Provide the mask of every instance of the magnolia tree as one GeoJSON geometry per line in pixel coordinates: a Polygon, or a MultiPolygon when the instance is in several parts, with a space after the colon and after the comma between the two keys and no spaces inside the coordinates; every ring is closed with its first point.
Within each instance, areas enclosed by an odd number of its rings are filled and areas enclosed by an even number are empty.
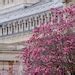
{"type": "Polygon", "coordinates": [[[49,11],[52,12],[52,16],[51,21],[46,24],[40,25],[40,27],[38,27],[33,30],[33,34],[31,38],[27,41],[26,42],[27,47],[24,48],[23,53],[24,67],[25,75],[64,75],[68,74],[69,71],[71,73],[73,70],[75,62],[74,56],[75,54],[75,34],[74,30],[75,26],[75,6],[73,5],[71,6],[63,9],[61,8],[54,8],[49,11]]]}

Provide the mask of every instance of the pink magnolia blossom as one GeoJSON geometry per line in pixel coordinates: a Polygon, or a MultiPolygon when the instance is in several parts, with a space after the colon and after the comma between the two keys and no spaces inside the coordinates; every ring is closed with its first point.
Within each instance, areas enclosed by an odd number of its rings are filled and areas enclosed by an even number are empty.
{"type": "Polygon", "coordinates": [[[51,10],[53,14],[52,16],[53,16],[51,21],[53,22],[52,25],[50,21],[48,24],[39,25],[41,26],[39,27],[34,29],[33,32],[33,36],[26,42],[27,46],[28,47],[24,48],[23,55],[24,64],[28,67],[27,68],[25,71],[25,75],[65,75],[66,72],[67,74],[67,70],[72,71],[68,69],[70,68],[65,65],[70,64],[74,64],[75,60],[74,58],[71,59],[72,56],[73,58],[72,54],[74,55],[75,53],[75,31],[74,33],[73,29],[75,26],[75,5],[71,6],[63,9],[61,8],[55,8],[51,9],[51,10]],[[59,23],[58,21],[58,17],[60,18],[59,23]],[[64,14],[66,17],[67,18],[64,18],[64,14]],[[67,15],[65,15],[66,12],[67,15]]]}

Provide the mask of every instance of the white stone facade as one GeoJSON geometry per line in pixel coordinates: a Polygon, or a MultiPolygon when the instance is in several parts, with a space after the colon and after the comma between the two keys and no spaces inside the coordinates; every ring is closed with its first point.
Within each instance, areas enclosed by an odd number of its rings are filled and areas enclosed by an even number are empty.
{"type": "MultiPolygon", "coordinates": [[[[51,18],[51,14],[50,10],[53,6],[54,8],[57,7],[63,7],[63,5],[60,1],[59,3],[57,2],[49,2],[41,5],[39,4],[40,5],[35,5],[31,7],[25,9],[21,8],[20,10],[16,10],[12,12],[6,13],[3,15],[1,13],[0,20],[0,31],[1,31],[0,35],[1,39],[0,37],[0,43],[10,43],[19,42],[21,39],[21,41],[25,41],[26,40],[22,39],[26,37],[25,33],[26,34],[32,30],[36,27],[39,26],[44,23],[48,23],[49,22],[51,18]],[[7,39],[8,37],[8,41],[7,39]],[[17,41],[16,39],[17,37],[17,41]],[[11,40],[12,39],[14,40],[11,40]],[[10,41],[12,42],[9,42],[10,41]]],[[[28,38],[30,36],[28,33],[28,38]]]]}
{"type": "MultiPolygon", "coordinates": [[[[23,48],[27,45],[25,45],[25,41],[29,39],[31,37],[32,33],[31,31],[36,27],[40,26],[40,25],[45,23],[45,24],[51,21],[52,15],[52,13],[50,11],[51,8],[59,7],[63,7],[64,5],[63,3],[66,1],[71,1],[69,0],[0,0],[0,75],[23,75],[22,69],[23,65],[21,61],[22,61],[19,56],[21,52],[22,48],[23,48]]],[[[75,0],[71,0],[73,1],[72,4],[75,0]]]]}
{"type": "Polygon", "coordinates": [[[22,4],[31,5],[35,3],[39,2],[39,0],[0,0],[0,9],[3,9],[11,7],[22,4]]]}

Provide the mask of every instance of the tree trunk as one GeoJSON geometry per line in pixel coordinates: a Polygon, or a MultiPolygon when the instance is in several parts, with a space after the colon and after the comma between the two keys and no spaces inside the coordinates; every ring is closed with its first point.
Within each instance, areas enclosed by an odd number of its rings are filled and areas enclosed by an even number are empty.
{"type": "Polygon", "coordinates": [[[72,72],[71,75],[75,75],[75,72],[72,72]]]}

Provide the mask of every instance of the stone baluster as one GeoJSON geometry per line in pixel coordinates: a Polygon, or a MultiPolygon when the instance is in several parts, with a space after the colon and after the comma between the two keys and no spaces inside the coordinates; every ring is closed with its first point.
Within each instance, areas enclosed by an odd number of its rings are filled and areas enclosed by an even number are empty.
{"type": "Polygon", "coordinates": [[[24,31],[24,26],[25,24],[23,19],[23,21],[23,33],[24,31]]]}
{"type": "Polygon", "coordinates": [[[49,24],[49,16],[47,12],[47,21],[49,24]]]}
{"type": "Polygon", "coordinates": [[[7,25],[4,25],[3,28],[3,35],[7,35],[7,25]]]}
{"type": "Polygon", "coordinates": [[[39,15],[38,20],[38,26],[42,25],[41,24],[41,15],[39,15]]]}
{"type": "Polygon", "coordinates": [[[14,21],[13,24],[14,33],[16,33],[16,26],[14,21]]]}
{"type": "Polygon", "coordinates": [[[8,25],[7,23],[6,30],[8,36],[8,25]]]}
{"type": "Polygon", "coordinates": [[[18,21],[16,21],[15,24],[15,33],[18,33],[18,21]]]}
{"type": "Polygon", "coordinates": [[[30,27],[31,23],[30,19],[27,20],[28,24],[28,30],[30,30],[30,27]]]}
{"type": "Polygon", "coordinates": [[[13,35],[14,33],[14,27],[13,23],[11,23],[12,33],[13,35]]]}
{"type": "Polygon", "coordinates": [[[19,25],[19,31],[22,32],[23,32],[23,20],[20,20],[19,25]]]}
{"type": "Polygon", "coordinates": [[[1,32],[1,36],[3,36],[3,26],[1,29],[2,31],[1,32]]]}
{"type": "Polygon", "coordinates": [[[48,20],[51,24],[51,19],[52,17],[50,11],[48,14],[48,20]]]}
{"type": "Polygon", "coordinates": [[[40,15],[36,17],[36,26],[39,27],[42,23],[42,16],[40,15]]]}
{"type": "Polygon", "coordinates": [[[32,17],[31,20],[31,30],[34,29],[34,17],[32,17]]]}
{"type": "Polygon", "coordinates": [[[17,25],[18,27],[18,34],[19,32],[19,21],[17,25]]]}
{"type": "Polygon", "coordinates": [[[0,27],[0,36],[2,36],[2,24],[0,27]]]}
{"type": "Polygon", "coordinates": [[[20,32],[20,20],[18,20],[18,32],[20,32]]]}
{"type": "Polygon", "coordinates": [[[8,34],[12,34],[12,28],[11,24],[8,24],[8,34]]]}
{"type": "Polygon", "coordinates": [[[44,24],[45,18],[44,20],[44,15],[43,13],[41,17],[42,21],[41,19],[41,24],[44,24]]]}
{"type": "Polygon", "coordinates": [[[48,17],[46,12],[45,15],[45,23],[48,23],[48,17]]]}
{"type": "Polygon", "coordinates": [[[37,17],[35,17],[35,28],[37,25],[37,17]]]}
{"type": "Polygon", "coordinates": [[[39,24],[39,17],[37,15],[36,20],[36,26],[40,25],[39,24]]]}
{"type": "Polygon", "coordinates": [[[33,29],[35,26],[35,17],[33,17],[33,29]]]}
{"type": "Polygon", "coordinates": [[[30,30],[34,29],[33,28],[33,21],[31,17],[30,19],[30,30]]]}
{"type": "Polygon", "coordinates": [[[20,19],[19,22],[19,32],[21,32],[22,26],[20,19]]]}
{"type": "Polygon", "coordinates": [[[27,31],[28,29],[28,20],[26,18],[24,26],[24,31],[27,31]]]}
{"type": "Polygon", "coordinates": [[[43,25],[45,22],[45,18],[44,13],[42,17],[43,17],[43,25]]]}
{"type": "Polygon", "coordinates": [[[24,32],[26,29],[26,20],[24,20],[24,32]]]}

